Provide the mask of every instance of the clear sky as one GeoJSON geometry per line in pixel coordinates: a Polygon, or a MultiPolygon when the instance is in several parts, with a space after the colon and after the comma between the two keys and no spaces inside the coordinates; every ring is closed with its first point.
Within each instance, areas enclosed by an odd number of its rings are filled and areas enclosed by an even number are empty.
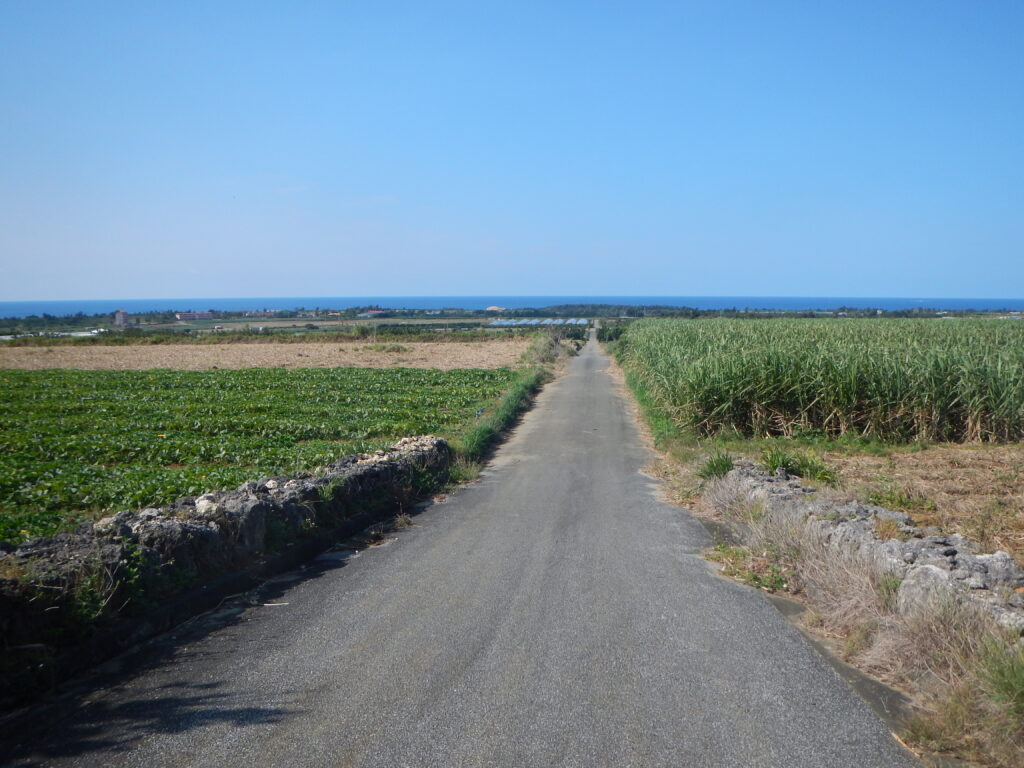
{"type": "Polygon", "coordinates": [[[0,5],[0,300],[132,297],[593,294],[1016,297],[1024,296],[1024,2],[1009,0],[567,2],[388,2],[72,2],[5,0],[0,5]]]}

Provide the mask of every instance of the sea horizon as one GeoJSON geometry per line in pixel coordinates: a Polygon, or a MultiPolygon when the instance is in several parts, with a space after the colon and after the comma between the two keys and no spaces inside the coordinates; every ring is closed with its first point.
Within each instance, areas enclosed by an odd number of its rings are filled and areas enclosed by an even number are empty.
{"type": "Polygon", "coordinates": [[[476,296],[231,297],[211,298],[112,299],[0,301],[0,317],[24,317],[47,314],[57,316],[78,314],[94,315],[123,309],[130,314],[170,311],[240,311],[336,309],[371,306],[389,309],[452,309],[481,310],[493,305],[509,309],[537,308],[571,304],[597,304],[630,306],[653,305],[688,307],[706,310],[772,310],[777,311],[834,310],[842,308],[894,310],[929,309],[940,311],[1024,311],[1024,298],[846,297],[756,296],[583,296],[545,295],[519,296],[482,295],[476,296]]]}

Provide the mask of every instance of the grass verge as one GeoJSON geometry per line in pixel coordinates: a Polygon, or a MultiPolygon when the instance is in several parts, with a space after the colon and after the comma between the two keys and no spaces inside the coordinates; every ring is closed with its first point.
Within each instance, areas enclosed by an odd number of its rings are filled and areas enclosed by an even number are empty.
{"type": "Polygon", "coordinates": [[[457,457],[462,461],[460,470],[456,464],[456,472],[463,475],[472,474],[471,465],[482,460],[504,432],[531,403],[534,395],[540,387],[550,376],[550,372],[541,366],[521,371],[494,407],[484,410],[474,425],[453,442],[457,457]]]}
{"type": "Polygon", "coordinates": [[[449,483],[455,484],[474,481],[479,476],[483,461],[502,435],[531,404],[535,395],[542,385],[552,377],[554,366],[565,358],[576,354],[583,343],[577,339],[564,338],[556,332],[536,334],[521,359],[521,367],[505,392],[493,406],[482,411],[475,422],[459,437],[451,443],[456,455],[449,469],[449,483]]]}

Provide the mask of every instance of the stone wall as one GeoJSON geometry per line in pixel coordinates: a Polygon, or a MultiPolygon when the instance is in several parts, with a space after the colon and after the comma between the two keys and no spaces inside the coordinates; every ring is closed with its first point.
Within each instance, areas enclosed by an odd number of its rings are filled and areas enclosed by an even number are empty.
{"type": "Polygon", "coordinates": [[[901,611],[910,612],[929,602],[952,599],[972,601],[989,612],[1000,626],[1014,633],[1024,634],[1024,572],[1007,552],[982,553],[977,543],[961,535],[919,530],[907,514],[877,506],[836,500],[825,495],[820,498],[798,478],[789,476],[783,471],[773,474],[762,471],[746,460],[740,460],[725,478],[753,498],[761,501],[767,511],[804,518],[807,524],[816,526],[837,552],[855,550],[876,558],[888,572],[899,578],[898,598],[901,611]],[[887,525],[898,532],[897,537],[881,540],[876,534],[878,520],[892,521],[887,525]]]}
{"type": "MultiPolygon", "coordinates": [[[[391,450],[346,457],[318,471],[249,482],[234,490],[182,498],[167,506],[122,512],[67,532],[15,546],[0,544],[0,629],[3,658],[0,664],[0,691],[11,692],[39,690],[56,677],[165,628],[150,617],[170,600],[205,589],[216,599],[218,580],[230,585],[246,583],[230,577],[263,566],[273,554],[306,549],[312,554],[330,544],[330,535],[353,533],[437,486],[447,475],[452,453],[444,439],[428,436],[402,439],[391,450]]],[[[200,611],[209,600],[191,600],[184,610],[200,611]]],[[[14,695],[0,697],[0,707],[14,703],[14,695]]]]}

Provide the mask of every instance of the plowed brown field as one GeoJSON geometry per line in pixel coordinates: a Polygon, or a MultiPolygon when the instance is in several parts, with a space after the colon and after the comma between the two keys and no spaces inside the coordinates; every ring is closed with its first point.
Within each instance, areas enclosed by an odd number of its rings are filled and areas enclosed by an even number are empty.
{"type": "Polygon", "coordinates": [[[432,342],[373,345],[365,343],[285,343],[135,346],[41,347],[0,348],[0,368],[31,369],[64,368],[137,370],[159,368],[198,370],[221,368],[276,367],[300,368],[307,367],[400,367],[450,369],[461,368],[496,368],[514,365],[530,343],[523,340],[509,341],[436,343],[432,342]]]}

